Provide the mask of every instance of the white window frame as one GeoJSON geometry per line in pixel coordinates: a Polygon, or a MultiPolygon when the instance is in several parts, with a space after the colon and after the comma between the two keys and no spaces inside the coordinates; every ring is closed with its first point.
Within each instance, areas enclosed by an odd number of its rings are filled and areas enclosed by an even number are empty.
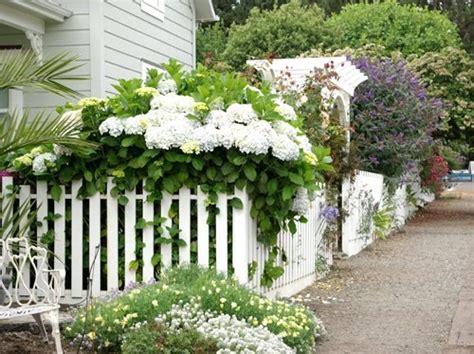
{"type": "Polygon", "coordinates": [[[162,21],[164,20],[165,14],[165,0],[141,0],[141,10],[158,19],[162,21]]]}

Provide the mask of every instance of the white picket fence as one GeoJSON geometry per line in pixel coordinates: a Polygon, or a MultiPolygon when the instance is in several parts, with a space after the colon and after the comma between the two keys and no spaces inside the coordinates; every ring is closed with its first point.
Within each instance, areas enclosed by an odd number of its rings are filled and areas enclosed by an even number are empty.
{"type": "Polygon", "coordinates": [[[365,204],[370,200],[371,203],[382,203],[382,199],[384,187],[384,179],[383,175],[359,170],[354,179],[343,200],[343,206],[347,213],[342,226],[342,252],[349,256],[355,255],[375,240],[374,236],[369,227],[368,230],[363,230],[364,219],[367,218],[365,204]]]}
{"type": "MultiPolygon", "coordinates": [[[[207,267],[212,263],[218,271],[226,273],[230,271],[228,261],[230,252],[232,272],[239,282],[269,296],[280,296],[291,295],[310,284],[316,277],[315,266],[318,246],[322,239],[325,225],[320,216],[320,209],[324,199],[319,198],[314,201],[308,214],[308,223],[297,225],[298,233],[294,235],[283,233],[278,237],[278,244],[285,250],[288,260],[280,263],[285,269],[285,274],[275,282],[270,289],[261,286],[260,277],[269,251],[256,240],[256,222],[250,216],[251,202],[244,191],[236,189],[233,195],[219,194],[217,205],[220,211],[215,218],[215,239],[210,240],[210,229],[206,207],[207,195],[198,188],[196,193],[184,187],[175,196],[164,192],[161,201],[153,203],[147,202],[147,192],[139,189],[125,193],[129,201],[125,207],[121,207],[116,199],[110,193],[114,185],[109,178],[106,194],[97,194],[85,199],[76,198],[83,181],[75,181],[69,186],[61,186],[62,194],[59,201],[53,201],[45,181],[38,181],[34,187],[26,185],[17,186],[19,203],[28,203],[37,210],[37,225],[33,238],[41,237],[50,230],[54,230],[54,241],[50,247],[55,256],[51,261],[54,268],[66,270],[66,280],[62,303],[76,303],[86,296],[88,268],[94,263],[91,292],[93,296],[100,296],[136,280],[138,272],[127,265],[137,259],[136,250],[137,242],[143,242],[142,258],[143,264],[141,278],[145,281],[155,279],[160,270],[152,264],[153,255],[158,252],[161,257],[162,268],[191,262],[191,248],[197,248],[197,263],[207,267]],[[180,233],[178,237],[186,242],[179,246],[166,243],[155,245],[156,234],[152,225],[145,226],[141,232],[135,227],[138,220],[153,221],[156,215],[166,218],[160,237],[170,238],[166,226],[172,227],[168,214],[173,203],[177,203],[180,233]],[[229,200],[235,197],[242,201],[243,209],[229,207],[229,200]],[[119,264],[120,240],[124,242],[124,264],[119,264]],[[249,266],[253,261],[257,262],[256,274],[249,278],[249,266]],[[197,241],[194,246],[191,242],[191,228],[197,229],[197,241]],[[178,248],[178,260],[172,258],[174,246],[178,248]],[[99,244],[103,248],[96,260],[96,248],[99,244]],[[70,210],[70,222],[63,216],[70,210]],[[48,216],[55,215],[49,222],[44,219],[48,216]],[[66,253],[70,253],[70,261],[66,260],[66,253]],[[122,276],[118,273],[121,267],[124,271],[122,276]],[[192,216],[193,204],[196,216],[192,216]],[[106,218],[101,217],[105,212],[106,218]]],[[[14,182],[12,177],[2,177],[2,194],[6,194],[14,182]]]]}

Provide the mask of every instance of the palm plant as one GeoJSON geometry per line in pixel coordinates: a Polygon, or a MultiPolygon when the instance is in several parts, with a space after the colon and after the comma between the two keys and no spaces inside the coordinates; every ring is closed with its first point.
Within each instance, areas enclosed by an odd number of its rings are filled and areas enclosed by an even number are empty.
{"type": "MultiPolygon", "coordinates": [[[[84,141],[78,137],[82,122],[59,119],[57,115],[40,113],[30,117],[28,112],[21,114],[14,112],[9,118],[0,120],[0,163],[6,160],[7,155],[18,152],[22,149],[31,148],[46,144],[60,144],[77,153],[85,153],[96,146],[92,143],[84,141]]],[[[70,75],[71,71],[79,67],[76,62],[77,58],[66,54],[59,54],[41,63],[33,51],[18,51],[0,51],[0,90],[15,88],[39,88],[64,97],[76,98],[80,96],[78,92],[62,84],[62,80],[76,80],[85,78],[70,75]]],[[[28,225],[34,221],[34,217],[26,207],[22,205],[15,209],[15,194],[13,190],[6,195],[0,196],[0,217],[2,224],[0,231],[0,237],[4,238],[14,233],[21,236],[26,232],[26,228],[19,225],[28,225]]]]}

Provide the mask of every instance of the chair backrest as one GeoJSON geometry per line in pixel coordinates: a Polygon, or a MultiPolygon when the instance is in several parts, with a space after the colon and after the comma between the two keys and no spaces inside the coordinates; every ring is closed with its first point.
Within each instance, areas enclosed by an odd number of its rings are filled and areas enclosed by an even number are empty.
{"type": "Polygon", "coordinates": [[[48,253],[46,249],[42,247],[30,245],[29,240],[25,237],[16,238],[10,237],[0,241],[0,310],[6,308],[19,306],[22,307],[40,304],[57,304],[60,296],[60,284],[61,280],[58,276],[48,269],[48,253]]]}

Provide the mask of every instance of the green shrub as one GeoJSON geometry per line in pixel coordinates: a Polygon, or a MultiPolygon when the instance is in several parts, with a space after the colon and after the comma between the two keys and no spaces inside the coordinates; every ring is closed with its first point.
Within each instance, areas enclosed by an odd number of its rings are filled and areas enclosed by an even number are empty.
{"type": "Polygon", "coordinates": [[[327,23],[329,28],[336,35],[338,48],[348,47],[355,48],[371,43],[385,46],[387,56],[393,51],[399,51],[404,55],[416,54],[420,55],[426,52],[438,51],[447,46],[460,47],[460,40],[457,28],[443,13],[409,5],[400,5],[394,0],[372,4],[356,4],[345,6],[341,13],[330,18],[327,23]]]}
{"type": "Polygon", "coordinates": [[[206,65],[210,62],[218,62],[222,61],[222,55],[225,49],[228,33],[228,29],[222,26],[221,23],[217,23],[210,26],[202,27],[199,28],[196,34],[196,47],[197,61],[206,65]]]}
{"type": "Polygon", "coordinates": [[[328,33],[324,28],[324,15],[322,10],[316,6],[303,6],[299,0],[294,0],[289,3],[271,11],[261,11],[257,9],[252,10],[246,22],[241,25],[233,25],[230,30],[229,37],[223,57],[229,64],[240,70],[248,59],[261,59],[267,57],[278,57],[282,58],[298,56],[300,53],[319,46],[328,33]]]}
{"type": "Polygon", "coordinates": [[[474,59],[464,50],[450,47],[442,49],[440,52],[433,52],[427,53],[422,56],[411,61],[410,66],[419,76],[426,85],[430,95],[440,98],[447,105],[446,109],[447,113],[443,118],[440,130],[440,135],[451,148],[466,157],[474,158],[474,59]]]}
{"type": "MultiPolygon", "coordinates": [[[[245,321],[252,326],[264,326],[271,332],[280,336],[287,345],[302,353],[310,352],[314,346],[315,336],[321,332],[321,326],[312,313],[302,307],[291,305],[282,301],[274,301],[261,297],[254,292],[237,284],[235,280],[227,279],[211,270],[204,270],[194,266],[169,269],[158,283],[129,289],[108,299],[96,301],[86,309],[78,310],[70,327],[66,328],[65,335],[78,345],[84,332],[84,342],[91,348],[114,351],[121,347],[123,336],[139,323],[152,323],[157,317],[170,311],[175,304],[184,303],[198,303],[204,311],[211,311],[217,314],[226,314],[245,321]]],[[[144,333],[136,335],[143,336],[148,342],[157,339],[144,333]]]]}

